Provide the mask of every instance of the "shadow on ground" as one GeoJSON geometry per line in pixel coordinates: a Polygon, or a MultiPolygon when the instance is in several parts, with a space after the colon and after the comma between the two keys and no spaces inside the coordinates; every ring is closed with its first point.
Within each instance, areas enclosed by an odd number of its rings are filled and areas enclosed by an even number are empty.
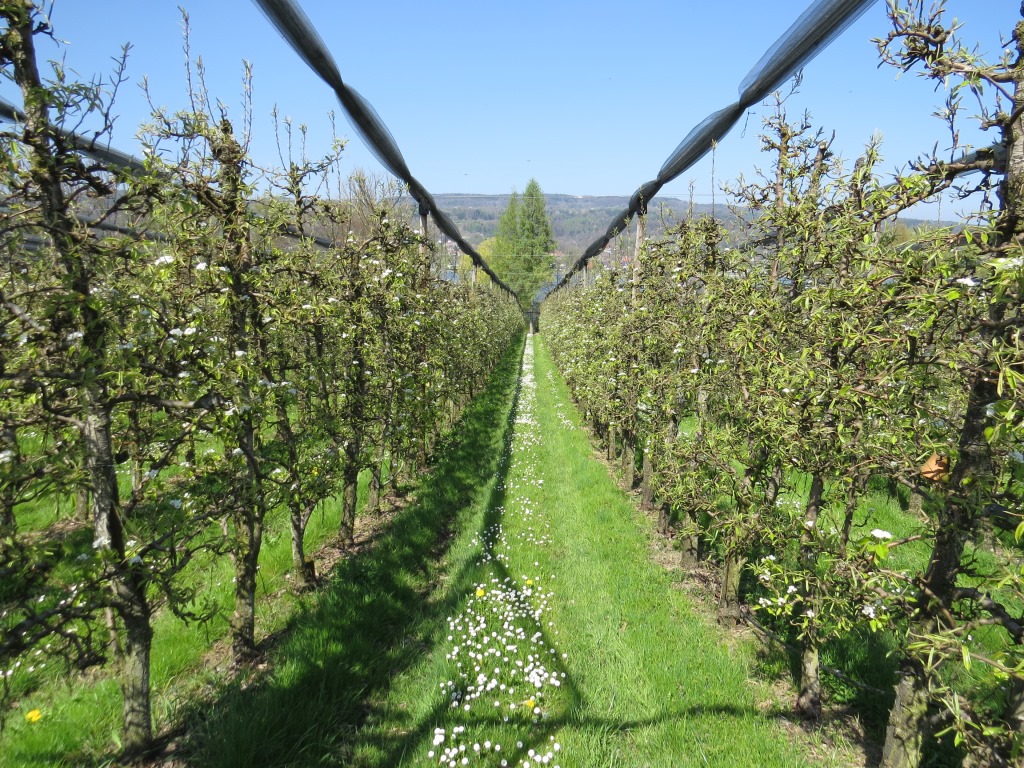
{"type": "Polygon", "coordinates": [[[465,571],[449,575],[446,587],[447,601],[435,599],[441,564],[452,540],[451,529],[461,510],[474,503],[494,479],[511,425],[502,419],[515,383],[518,358],[514,353],[506,357],[486,391],[467,408],[452,440],[442,451],[433,470],[418,487],[416,501],[398,512],[377,539],[353,556],[338,563],[324,588],[291,622],[271,658],[273,672],[256,684],[237,683],[192,715],[192,727],[180,757],[195,766],[347,765],[357,732],[367,717],[370,701],[381,698],[393,678],[431,652],[430,643],[456,603],[471,587],[471,575],[465,571]]]}

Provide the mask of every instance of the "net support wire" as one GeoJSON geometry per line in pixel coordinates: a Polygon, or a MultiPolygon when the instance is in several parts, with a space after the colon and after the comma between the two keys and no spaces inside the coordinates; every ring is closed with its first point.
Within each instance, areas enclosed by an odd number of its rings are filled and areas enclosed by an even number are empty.
{"type": "Polygon", "coordinates": [[[453,222],[438,206],[430,192],[412,175],[398,146],[386,125],[366,99],[344,82],[336,63],[314,27],[300,7],[292,0],[252,0],[255,4],[296,53],[334,92],[356,131],[385,168],[407,185],[421,212],[426,209],[432,217],[438,229],[446,236],[501,288],[518,300],[518,296],[503,282],[474,248],[466,240],[453,222]]]}
{"type": "Polygon", "coordinates": [[[625,229],[640,209],[640,203],[648,204],[663,186],[679,176],[707,154],[727,134],[749,107],[760,102],[827,46],[877,0],[815,0],[771,46],[740,83],[738,100],[711,114],[695,126],[669,156],[660,169],[656,178],[641,185],[632,196],[628,208],[613,219],[605,234],[590,244],[581,256],[571,267],[554,290],[559,290],[594,257],[601,253],[613,237],[625,229]]]}

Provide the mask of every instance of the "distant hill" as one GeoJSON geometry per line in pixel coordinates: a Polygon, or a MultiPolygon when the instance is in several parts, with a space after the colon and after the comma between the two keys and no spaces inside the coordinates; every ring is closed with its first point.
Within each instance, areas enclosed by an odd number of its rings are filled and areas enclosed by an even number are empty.
{"type": "MultiPolygon", "coordinates": [[[[572,262],[592,242],[606,230],[612,219],[628,206],[629,196],[583,196],[559,194],[545,194],[546,207],[563,262],[572,262]]],[[[509,194],[496,195],[451,193],[434,195],[438,205],[449,216],[469,242],[475,246],[494,234],[499,217],[509,202],[509,194]]],[[[677,198],[656,198],[648,216],[648,236],[657,236],[663,227],[663,221],[669,225],[685,217],[691,205],[688,201],[677,198]]],[[[738,226],[737,216],[724,204],[713,205],[694,203],[691,208],[696,216],[714,215],[731,231],[738,226]]],[[[933,221],[900,218],[901,223],[911,228],[923,225],[935,225],[933,221]]],[[[633,242],[628,235],[623,241],[633,242]]]]}
{"type": "MultiPolygon", "coordinates": [[[[612,219],[628,206],[629,196],[583,196],[556,194],[545,194],[546,207],[560,251],[569,254],[579,254],[595,239],[606,230],[612,219]]],[[[440,208],[450,216],[470,243],[476,245],[493,235],[499,218],[508,203],[509,195],[441,194],[434,196],[440,208]]],[[[669,223],[684,216],[688,207],[687,202],[674,198],[654,201],[648,221],[648,231],[653,235],[661,230],[661,210],[669,223]]],[[[726,222],[736,218],[723,206],[717,206],[713,211],[726,222]]],[[[698,215],[712,214],[711,205],[694,204],[694,212],[698,215]]]]}

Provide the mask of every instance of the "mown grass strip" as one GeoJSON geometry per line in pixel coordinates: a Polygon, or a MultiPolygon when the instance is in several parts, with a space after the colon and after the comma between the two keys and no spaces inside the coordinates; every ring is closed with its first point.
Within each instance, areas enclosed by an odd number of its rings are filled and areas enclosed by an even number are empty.
{"type": "MultiPolygon", "coordinates": [[[[257,618],[259,636],[276,635],[331,615],[330,603],[348,600],[372,618],[376,607],[394,603],[394,595],[384,588],[362,594],[360,584],[373,583],[373,572],[385,571],[404,556],[408,561],[405,572],[394,572],[395,586],[428,578],[418,571],[439,534],[446,530],[460,504],[491,480],[505,431],[500,414],[508,409],[518,364],[518,349],[510,352],[501,370],[497,371],[488,390],[468,409],[458,431],[458,441],[448,449],[429,485],[421,490],[419,506],[402,511],[394,521],[397,529],[381,538],[371,552],[400,543],[390,561],[375,561],[367,552],[341,567],[337,578],[345,581],[355,568],[347,599],[332,582],[324,597],[294,595],[289,587],[290,543],[286,514],[274,514],[269,518],[261,558],[260,601],[257,618]],[[410,533],[427,539],[402,539],[410,533]]],[[[186,625],[169,614],[156,617],[153,655],[154,715],[158,729],[188,720],[196,729],[193,760],[212,765],[230,765],[221,758],[232,750],[231,723],[240,724],[239,755],[256,755],[244,765],[287,764],[294,750],[300,765],[307,750],[295,746],[296,739],[284,738],[283,763],[265,762],[264,740],[280,734],[280,712],[260,722],[233,713],[239,701],[252,698],[233,687],[208,706],[209,692],[223,685],[223,672],[206,666],[207,652],[228,631],[224,609],[215,620],[201,625],[186,625]]],[[[0,740],[0,768],[42,768],[109,765],[119,746],[121,698],[117,683],[106,669],[86,676],[63,676],[55,668],[8,718],[0,740]],[[27,723],[23,713],[38,708],[44,715],[38,723],[27,723]]],[[[231,607],[233,568],[229,557],[199,559],[188,579],[202,586],[201,596],[222,606],[231,607]]],[[[306,721],[298,726],[297,741],[306,741],[306,732],[319,726],[328,731],[337,723],[349,737],[354,731],[351,713],[364,714],[357,703],[365,693],[357,684],[338,699],[354,703],[347,712],[324,712],[324,722],[306,712],[306,721]]],[[[305,536],[310,553],[337,533],[338,504],[332,499],[312,516],[305,536]]],[[[364,641],[340,621],[328,646],[353,640],[346,655],[354,659],[367,642],[365,663],[373,666],[374,640],[364,641]]],[[[269,690],[280,676],[297,674],[286,662],[272,681],[258,690],[269,690]]],[[[284,645],[278,654],[283,658],[302,643],[284,645]]],[[[367,477],[360,484],[360,505],[364,502],[367,477]]],[[[382,624],[385,633],[395,629],[382,624]]],[[[390,669],[379,671],[383,679],[390,669]]]]}
{"type": "Polygon", "coordinates": [[[777,726],[756,707],[755,691],[748,678],[751,660],[723,642],[720,629],[694,609],[682,593],[671,588],[669,575],[650,559],[651,524],[616,486],[604,466],[595,461],[584,432],[561,425],[574,419],[565,389],[540,339],[537,346],[538,415],[547,432],[541,450],[544,483],[540,492],[541,508],[548,512],[556,545],[536,550],[535,559],[557,573],[557,596],[552,614],[561,631],[560,646],[567,654],[567,668],[579,697],[556,736],[563,743],[566,754],[586,756],[578,765],[711,766],[794,766],[807,764],[777,726]]]}
{"type": "MultiPolygon", "coordinates": [[[[541,648],[556,652],[550,666],[566,675],[558,692],[546,698],[542,713],[533,720],[506,698],[516,709],[490,709],[485,696],[464,712],[461,699],[454,707],[449,691],[459,673],[447,657],[459,637],[447,637],[447,624],[432,620],[421,624],[409,639],[425,651],[418,663],[398,670],[389,690],[379,690],[347,764],[364,768],[451,765],[441,754],[456,732],[465,751],[454,765],[563,766],[803,766],[809,764],[770,718],[759,710],[748,674],[751,660],[723,643],[719,628],[695,612],[649,555],[651,526],[593,457],[583,432],[566,425],[571,408],[539,338],[535,374],[538,391],[535,415],[543,440],[512,457],[492,488],[489,507],[465,517],[447,564],[457,575],[439,586],[430,603],[456,618],[472,612],[487,584],[536,578],[544,604],[541,648]],[[484,543],[500,522],[499,558],[487,558],[484,543]],[[548,762],[537,760],[556,745],[561,747],[548,762]],[[446,738],[439,746],[433,740],[439,726],[446,738]],[[487,746],[502,743],[501,753],[487,746]]],[[[496,675],[488,659],[482,672],[496,675]]]]}

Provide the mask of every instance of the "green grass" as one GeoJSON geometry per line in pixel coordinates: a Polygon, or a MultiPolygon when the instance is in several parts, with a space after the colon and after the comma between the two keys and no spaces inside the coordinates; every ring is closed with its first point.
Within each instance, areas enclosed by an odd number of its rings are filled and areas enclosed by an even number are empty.
{"type": "MultiPolygon", "coordinates": [[[[286,518],[271,524],[261,568],[261,591],[279,596],[261,607],[260,633],[281,632],[269,654],[270,672],[261,680],[228,684],[201,663],[206,650],[226,631],[223,618],[207,626],[187,626],[168,616],[158,619],[154,657],[154,712],[159,725],[189,724],[181,757],[193,766],[278,766],[347,765],[362,768],[439,765],[429,757],[436,728],[468,748],[474,765],[537,765],[528,751],[553,754],[552,766],[796,766],[828,764],[808,757],[757,704],[766,694],[753,683],[754,648],[732,641],[671,582],[672,575],[650,560],[652,524],[616,486],[606,467],[595,460],[579,421],[540,337],[536,337],[534,425],[516,420],[518,355],[510,354],[484,394],[471,405],[414,497],[359,554],[340,562],[322,590],[302,597],[290,596],[284,576],[290,567],[286,518]],[[528,665],[543,652],[545,669],[562,683],[537,694],[538,716],[522,701],[534,692],[515,676],[519,690],[494,706],[483,696],[468,709],[452,706],[448,683],[463,673],[453,646],[466,644],[448,621],[482,617],[493,628],[504,604],[492,596],[501,590],[538,608],[538,615],[506,619],[534,638],[507,655],[528,665]],[[489,741],[505,747],[479,758],[471,747],[489,741]]],[[[21,704],[1,738],[0,766],[109,765],[118,742],[120,695],[114,682],[105,678],[72,687],[54,678],[21,704]],[[42,722],[29,726],[23,714],[35,706],[45,711],[42,722]]],[[[225,557],[199,567],[193,578],[217,585],[211,596],[230,606],[231,564],[225,557]]],[[[310,522],[310,548],[334,532],[337,510],[325,510],[310,522]]],[[[880,497],[871,525],[894,516],[888,529],[900,536],[901,511],[880,497]]],[[[878,648],[856,663],[869,666],[878,648]]]]}
{"type": "MultiPolygon", "coordinates": [[[[46,670],[23,682],[24,695],[6,718],[5,728],[0,735],[0,767],[107,765],[120,748],[121,696],[112,668],[94,669],[84,675],[67,672],[52,662],[46,670]],[[26,712],[40,708],[44,719],[32,725],[24,720],[26,712]]],[[[203,624],[186,624],[166,612],[155,617],[152,659],[153,712],[156,729],[175,724],[192,709],[196,695],[218,684],[222,671],[207,668],[203,659],[214,643],[227,635],[227,617],[233,603],[233,568],[230,558],[199,557],[183,575],[183,583],[204,585],[200,595],[220,607],[217,616],[203,624]]],[[[292,593],[287,576],[292,566],[287,514],[279,510],[269,515],[260,564],[259,597],[274,594],[274,600],[261,600],[257,607],[257,635],[262,638],[281,629],[304,599],[292,593]]],[[[312,552],[335,534],[340,512],[336,500],[330,500],[310,518],[306,534],[307,552],[312,552]]],[[[89,549],[90,543],[88,535],[76,537],[81,552],[89,549]]],[[[43,516],[18,520],[22,524],[46,522],[43,516]]],[[[361,478],[361,498],[365,495],[366,477],[361,478]]]]}
{"type": "Polygon", "coordinates": [[[540,339],[537,360],[540,417],[548,432],[540,454],[545,479],[539,501],[550,516],[556,549],[538,552],[556,571],[559,599],[554,613],[579,699],[573,703],[564,738],[567,752],[579,756],[574,765],[801,765],[801,758],[755,705],[755,691],[749,682],[750,659],[724,643],[721,632],[706,616],[699,614],[680,592],[671,588],[669,574],[649,560],[650,524],[612,482],[605,467],[592,460],[588,440],[580,430],[560,429],[559,411],[567,413],[568,396],[551,363],[540,339]]]}
{"type": "MultiPolygon", "coordinates": [[[[500,469],[487,497],[460,511],[457,531],[436,583],[404,628],[404,642],[414,650],[391,667],[391,680],[364,689],[365,718],[353,734],[337,736],[330,759],[313,739],[274,753],[273,765],[309,765],[320,761],[363,767],[438,765],[438,750],[454,742],[466,746],[471,765],[536,764],[528,750],[554,755],[549,766],[795,766],[808,764],[756,704],[756,692],[748,678],[751,659],[725,643],[717,626],[697,613],[649,556],[651,526],[593,458],[584,433],[562,427],[563,418],[573,418],[565,391],[537,338],[537,418],[544,440],[538,445],[516,443],[516,453],[500,469]],[[565,676],[559,689],[546,688],[536,697],[542,712],[535,719],[520,701],[533,690],[523,686],[512,696],[496,690],[465,707],[452,705],[447,686],[459,673],[454,646],[468,644],[446,619],[488,621],[488,632],[497,630],[494,592],[507,578],[544,613],[535,626],[529,617],[510,620],[538,638],[515,651],[520,660],[543,657],[547,671],[565,676]],[[483,543],[501,524],[491,560],[483,543]],[[446,740],[439,748],[432,743],[436,728],[444,728],[446,740]],[[486,742],[503,744],[502,753],[488,752],[486,742]]],[[[522,686],[522,675],[509,677],[509,665],[489,658],[483,671],[497,679],[522,686]]],[[[508,423],[512,441],[525,427],[513,418],[508,423]]],[[[337,649],[349,664],[363,656],[337,649]]],[[[337,729],[343,735],[349,723],[339,718],[337,729]]],[[[319,717],[303,709],[310,722],[319,717]]]]}

